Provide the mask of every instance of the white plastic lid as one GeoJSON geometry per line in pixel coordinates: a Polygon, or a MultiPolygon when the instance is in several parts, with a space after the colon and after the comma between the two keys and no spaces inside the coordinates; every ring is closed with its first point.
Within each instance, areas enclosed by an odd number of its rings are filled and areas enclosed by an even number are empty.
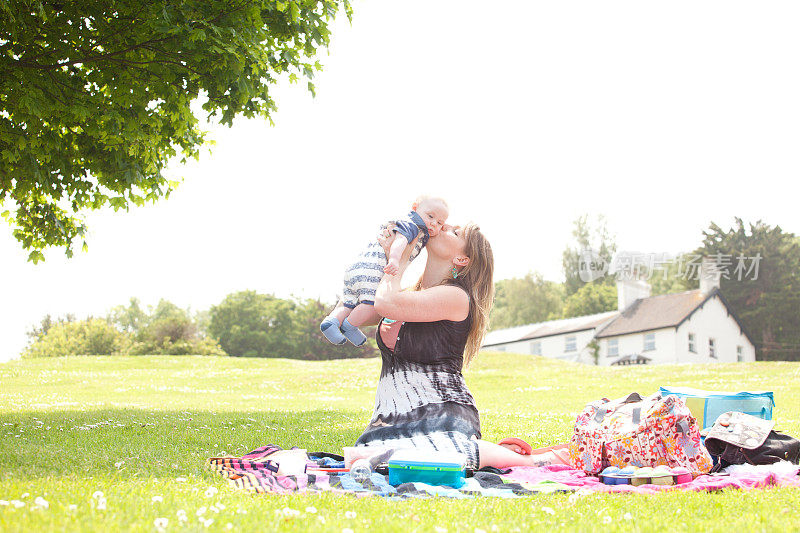
{"type": "Polygon", "coordinates": [[[416,448],[402,449],[395,452],[390,458],[389,463],[398,462],[442,465],[442,464],[458,466],[459,468],[463,469],[467,459],[466,455],[456,452],[447,452],[428,450],[416,448]]]}

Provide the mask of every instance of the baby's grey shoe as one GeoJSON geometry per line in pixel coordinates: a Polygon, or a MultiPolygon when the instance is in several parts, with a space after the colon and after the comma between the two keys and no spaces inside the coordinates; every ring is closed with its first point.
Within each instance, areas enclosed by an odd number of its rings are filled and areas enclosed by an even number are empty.
{"type": "Polygon", "coordinates": [[[346,339],[356,346],[362,346],[366,341],[366,336],[362,333],[358,327],[352,325],[347,318],[342,322],[341,331],[346,339]]]}
{"type": "MultiPolygon", "coordinates": [[[[320,325],[320,329],[324,336],[334,345],[341,345],[345,344],[347,340],[340,330],[340,325],[338,319],[329,317],[322,321],[320,325]]],[[[346,318],[344,322],[347,322],[346,318]]]]}

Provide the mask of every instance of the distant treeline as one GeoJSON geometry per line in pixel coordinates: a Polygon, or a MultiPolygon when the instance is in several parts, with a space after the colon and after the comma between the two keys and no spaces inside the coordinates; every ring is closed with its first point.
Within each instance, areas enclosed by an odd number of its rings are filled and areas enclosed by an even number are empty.
{"type": "MultiPolygon", "coordinates": [[[[106,317],[77,320],[73,315],[54,319],[47,315],[29,334],[31,342],[23,355],[28,358],[66,355],[151,354],[181,354],[226,355],[242,357],[286,357],[312,360],[377,356],[373,327],[365,332],[370,340],[364,347],[332,346],[321,336],[318,326],[330,307],[318,300],[284,299],[248,290],[231,294],[207,311],[193,314],[165,300],[145,311],[134,297],[127,306],[115,307],[106,317]]],[[[800,360],[800,249],[800,237],[760,221],[748,225],[736,217],[734,227],[725,229],[713,223],[702,234],[704,238],[698,247],[660,265],[638,264],[632,274],[651,283],[654,295],[692,290],[698,287],[698,279],[688,271],[692,260],[703,257],[715,259],[723,270],[721,292],[754,343],[758,360],[800,360]],[[746,265],[747,271],[736,271],[741,264],[746,265]]],[[[496,329],[608,311],[617,309],[616,276],[604,275],[586,284],[579,276],[582,251],[592,249],[600,261],[609,264],[616,251],[616,245],[601,216],[594,228],[585,215],[574,222],[573,240],[561,255],[565,282],[548,281],[536,273],[497,282],[495,303],[490,319],[490,329],[496,329]]]]}
{"type": "MultiPolygon", "coordinates": [[[[252,291],[243,291],[228,295],[222,302],[206,311],[193,313],[165,300],[145,310],[137,298],[131,298],[129,304],[117,306],[106,316],[79,320],[73,315],[56,318],[47,315],[28,334],[31,341],[22,354],[25,358],[76,355],[208,355],[246,357],[280,357],[313,360],[370,357],[378,354],[373,339],[360,349],[351,345],[333,346],[323,338],[319,330],[319,323],[327,314],[329,306],[317,300],[285,299],[252,291]]],[[[367,328],[368,339],[374,337],[374,328],[367,328]]]]}

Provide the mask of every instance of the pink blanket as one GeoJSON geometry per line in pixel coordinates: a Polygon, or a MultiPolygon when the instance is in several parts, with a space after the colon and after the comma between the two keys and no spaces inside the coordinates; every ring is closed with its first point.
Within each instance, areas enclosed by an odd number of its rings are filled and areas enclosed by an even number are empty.
{"type": "Polygon", "coordinates": [[[504,477],[517,482],[526,483],[536,483],[547,480],[554,481],[578,488],[601,492],[628,492],[642,494],[654,494],[660,492],[673,490],[714,491],[725,489],[752,489],[779,486],[800,488],[800,479],[796,465],[782,464],[773,468],[765,467],[734,468],[730,474],[725,476],[703,475],[696,478],[691,482],[673,486],[643,485],[637,487],[630,485],[605,485],[595,476],[588,475],[583,472],[564,465],[553,465],[542,467],[516,467],[504,477]]]}

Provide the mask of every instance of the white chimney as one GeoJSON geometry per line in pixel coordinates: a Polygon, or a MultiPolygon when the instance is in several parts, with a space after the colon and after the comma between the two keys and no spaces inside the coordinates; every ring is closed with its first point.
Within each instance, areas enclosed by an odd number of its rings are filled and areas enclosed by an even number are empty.
{"type": "Polygon", "coordinates": [[[721,270],[714,260],[710,258],[704,257],[701,263],[699,277],[699,287],[702,294],[705,295],[709,294],[714,289],[720,287],[721,270]]]}
{"type": "Polygon", "coordinates": [[[622,279],[617,279],[618,306],[618,310],[622,311],[631,305],[635,300],[642,298],[648,298],[651,294],[651,286],[647,282],[642,280],[622,279]]]}

